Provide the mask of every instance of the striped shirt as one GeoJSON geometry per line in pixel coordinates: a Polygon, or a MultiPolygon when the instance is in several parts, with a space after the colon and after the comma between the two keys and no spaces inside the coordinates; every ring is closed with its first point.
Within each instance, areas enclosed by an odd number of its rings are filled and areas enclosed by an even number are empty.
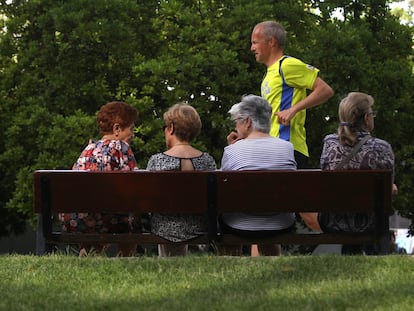
{"type": "MultiPolygon", "coordinates": [[[[294,157],[293,145],[291,143],[275,137],[265,137],[254,139],[243,139],[235,143],[225,147],[222,159],[221,170],[267,170],[296,169],[296,163],[294,157]]],[[[222,220],[229,226],[241,230],[251,231],[274,230],[280,230],[288,228],[293,225],[295,218],[294,213],[279,213],[271,215],[254,215],[238,213],[222,214],[222,220]]],[[[269,202],[258,202],[258,204],[269,204],[269,202]]]]}

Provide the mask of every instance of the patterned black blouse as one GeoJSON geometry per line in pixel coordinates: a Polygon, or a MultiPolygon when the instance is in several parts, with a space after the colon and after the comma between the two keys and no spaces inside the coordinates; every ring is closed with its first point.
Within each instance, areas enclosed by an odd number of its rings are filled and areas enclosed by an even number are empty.
{"type": "MultiPolygon", "coordinates": [[[[394,155],[391,147],[389,143],[383,140],[376,138],[371,138],[364,143],[356,154],[352,157],[348,163],[344,165],[343,169],[353,170],[364,169],[390,169],[394,170],[394,155]]],[[[323,232],[364,232],[373,230],[374,219],[371,215],[354,213],[338,214],[328,212],[318,213],[318,221],[323,232]]],[[[339,143],[339,139],[337,133],[325,136],[323,149],[320,160],[320,165],[322,170],[335,170],[338,164],[351,153],[353,146],[343,145],[339,143]]],[[[360,139],[369,134],[368,132],[362,132],[359,138],[360,139]]]]}
{"type": "MultiPolygon", "coordinates": [[[[363,144],[360,149],[342,169],[394,169],[394,154],[391,145],[386,141],[373,137],[363,144]]],[[[339,139],[337,134],[329,134],[324,139],[324,144],[320,160],[320,166],[322,170],[334,170],[339,163],[352,151],[353,146],[343,145],[339,143],[339,139]]],[[[361,138],[369,133],[365,132],[361,134],[361,138]]]]}
{"type": "MultiPolygon", "coordinates": [[[[155,213],[151,215],[150,225],[151,223],[151,232],[168,240],[174,242],[182,242],[197,237],[199,233],[207,231],[206,222],[202,216],[195,215],[163,214],[155,213]]],[[[181,170],[181,158],[170,156],[163,153],[152,155],[147,165],[147,170],[181,170]]],[[[204,153],[198,157],[191,158],[192,163],[195,170],[216,170],[216,164],[213,158],[208,153],[204,153]]]]}

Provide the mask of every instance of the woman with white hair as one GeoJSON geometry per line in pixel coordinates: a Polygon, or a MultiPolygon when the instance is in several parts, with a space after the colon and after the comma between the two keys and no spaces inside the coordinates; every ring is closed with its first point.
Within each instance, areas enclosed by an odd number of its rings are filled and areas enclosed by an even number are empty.
{"type": "MultiPolygon", "coordinates": [[[[293,146],[290,142],[269,135],[272,109],[267,100],[259,96],[253,95],[243,96],[241,102],[233,105],[229,111],[232,120],[235,124],[235,130],[228,135],[227,140],[229,144],[224,149],[221,165],[221,170],[277,170],[296,169],[293,146]]],[[[250,237],[261,237],[274,235],[286,230],[290,230],[295,221],[294,213],[278,213],[267,215],[254,215],[239,213],[221,214],[220,225],[222,230],[238,235],[250,237]]],[[[280,255],[280,245],[258,245],[259,253],[263,255],[280,255]]],[[[219,253],[230,255],[241,255],[241,245],[226,246],[219,249],[219,253]]]]}

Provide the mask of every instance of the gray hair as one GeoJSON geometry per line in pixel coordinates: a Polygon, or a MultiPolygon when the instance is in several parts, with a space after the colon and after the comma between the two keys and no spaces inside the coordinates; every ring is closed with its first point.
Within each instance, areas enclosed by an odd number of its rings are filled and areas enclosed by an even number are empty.
{"type": "Polygon", "coordinates": [[[250,94],[242,97],[241,102],[233,105],[229,111],[232,120],[239,119],[247,119],[249,116],[252,121],[252,128],[257,131],[265,133],[269,133],[271,124],[272,109],[270,105],[267,100],[259,96],[254,95],[250,94]]]}
{"type": "Polygon", "coordinates": [[[284,28],[278,23],[274,21],[265,21],[256,25],[255,28],[261,27],[261,30],[263,35],[266,40],[270,40],[271,38],[275,38],[280,48],[284,48],[286,40],[286,32],[284,28]]]}

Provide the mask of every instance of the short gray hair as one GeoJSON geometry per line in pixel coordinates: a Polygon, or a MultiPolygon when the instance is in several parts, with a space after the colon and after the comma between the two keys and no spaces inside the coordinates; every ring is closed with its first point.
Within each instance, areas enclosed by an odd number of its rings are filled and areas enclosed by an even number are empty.
{"type": "Polygon", "coordinates": [[[269,133],[271,124],[272,109],[270,105],[267,100],[262,97],[255,95],[250,94],[242,97],[241,102],[233,105],[229,111],[232,120],[239,119],[245,119],[249,116],[252,121],[252,127],[256,130],[265,133],[269,133]]]}
{"type": "Polygon", "coordinates": [[[280,48],[284,48],[286,40],[286,32],[282,25],[277,22],[273,21],[265,21],[256,25],[255,28],[261,27],[261,32],[266,40],[270,40],[271,38],[275,38],[280,48]]]}

